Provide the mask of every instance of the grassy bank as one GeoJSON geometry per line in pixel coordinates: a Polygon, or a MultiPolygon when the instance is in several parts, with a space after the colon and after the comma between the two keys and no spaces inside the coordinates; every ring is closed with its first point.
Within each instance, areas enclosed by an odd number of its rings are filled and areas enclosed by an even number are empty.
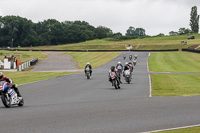
{"type": "Polygon", "coordinates": [[[94,69],[95,68],[96,68],[102,65],[103,65],[108,62],[115,58],[120,54],[122,53],[120,52],[69,52],[65,53],[68,54],[73,57],[73,60],[78,63],[79,67],[79,68],[84,69],[85,66],[87,62],[91,62],[90,63],[94,69]]]}
{"type": "Polygon", "coordinates": [[[200,35],[196,34],[194,35],[196,39],[188,40],[187,41],[188,35],[171,36],[157,37],[153,37],[133,39],[129,40],[115,41],[111,41],[111,39],[100,39],[94,40],[78,43],[70,44],[66,44],[54,46],[43,46],[35,47],[29,48],[31,47],[23,48],[21,49],[26,49],[45,50],[89,50],[125,50],[125,46],[130,44],[131,45],[137,50],[152,50],[171,49],[176,49],[187,48],[191,46],[191,45],[195,45],[199,44],[200,40],[200,35]],[[181,44],[181,41],[186,41],[187,43],[187,45],[185,45],[181,44]]]}
{"type": "Polygon", "coordinates": [[[18,72],[9,72],[5,71],[7,72],[3,72],[5,76],[11,78],[14,82],[15,83],[19,85],[22,84],[33,82],[46,79],[54,77],[62,76],[65,75],[73,73],[71,72],[32,72],[28,71],[18,72]]]}
{"type": "Polygon", "coordinates": [[[149,58],[149,65],[150,71],[161,72],[176,72],[193,73],[200,73],[200,54],[196,53],[184,52],[152,52],[150,57],[149,58]]]}

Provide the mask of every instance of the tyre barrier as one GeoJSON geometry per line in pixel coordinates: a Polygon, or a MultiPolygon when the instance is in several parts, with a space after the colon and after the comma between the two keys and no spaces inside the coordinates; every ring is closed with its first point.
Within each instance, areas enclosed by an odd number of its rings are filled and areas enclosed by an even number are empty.
{"type": "Polygon", "coordinates": [[[17,67],[17,71],[22,71],[27,68],[34,65],[38,62],[38,59],[36,58],[34,58],[31,60],[23,63],[17,67]]]}

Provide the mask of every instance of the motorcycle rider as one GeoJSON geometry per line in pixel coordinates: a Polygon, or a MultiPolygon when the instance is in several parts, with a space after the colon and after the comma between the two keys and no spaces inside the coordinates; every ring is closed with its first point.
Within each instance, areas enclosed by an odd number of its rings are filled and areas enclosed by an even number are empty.
{"type": "Polygon", "coordinates": [[[123,55],[124,61],[126,57],[126,56],[125,52],[123,55]]]}
{"type": "Polygon", "coordinates": [[[5,78],[2,72],[0,72],[0,81],[4,81],[8,83],[8,86],[12,86],[10,87],[13,88],[17,94],[19,96],[17,97],[22,97],[19,91],[18,86],[18,85],[13,83],[13,82],[10,78],[6,77],[5,78]]]}
{"type": "Polygon", "coordinates": [[[128,64],[132,73],[133,70],[133,66],[132,62],[129,62],[128,64]]]}
{"type": "Polygon", "coordinates": [[[122,83],[121,80],[121,75],[123,70],[123,66],[120,61],[119,61],[116,67],[116,68],[118,72],[119,79],[120,83],[122,83]]]}
{"type": "Polygon", "coordinates": [[[134,54],[134,59],[138,60],[137,59],[138,55],[136,54],[134,54]]]}
{"type": "MultiPolygon", "coordinates": [[[[111,69],[109,71],[109,80],[112,84],[112,80],[110,75],[113,71],[114,72],[116,76],[118,86],[120,84],[119,79],[119,78],[116,68],[115,70],[115,66],[111,66],[111,69]]],[[[112,85],[113,87],[113,84],[112,85]]]]}
{"type": "Polygon", "coordinates": [[[130,54],[129,57],[130,61],[132,58],[132,54],[130,54]]]}
{"type": "Polygon", "coordinates": [[[85,67],[85,76],[86,74],[86,68],[89,68],[90,74],[91,77],[92,73],[92,67],[88,61],[87,64],[85,67]]]}
{"type": "Polygon", "coordinates": [[[127,61],[124,66],[123,76],[125,76],[125,75],[124,71],[129,70],[130,70],[130,67],[127,61]]]}

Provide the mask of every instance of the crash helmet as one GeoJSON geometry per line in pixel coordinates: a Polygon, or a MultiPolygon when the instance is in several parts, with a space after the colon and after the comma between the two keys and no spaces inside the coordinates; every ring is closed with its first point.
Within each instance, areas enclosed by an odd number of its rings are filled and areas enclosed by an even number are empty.
{"type": "Polygon", "coordinates": [[[87,62],[87,66],[88,65],[91,63],[87,62]]]}
{"type": "Polygon", "coordinates": [[[115,66],[111,66],[111,71],[114,71],[115,70],[115,66]]]}
{"type": "Polygon", "coordinates": [[[119,64],[121,64],[120,60],[118,63],[119,64]]]}
{"type": "Polygon", "coordinates": [[[125,62],[125,65],[129,64],[127,63],[129,62],[125,62]]]}

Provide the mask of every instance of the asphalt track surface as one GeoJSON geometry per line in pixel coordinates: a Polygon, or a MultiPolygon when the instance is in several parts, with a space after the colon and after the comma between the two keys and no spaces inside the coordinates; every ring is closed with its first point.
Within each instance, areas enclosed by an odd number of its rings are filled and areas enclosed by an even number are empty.
{"type": "Polygon", "coordinates": [[[20,90],[25,100],[25,107],[13,107],[8,109],[3,106],[1,102],[0,107],[0,132],[13,133],[127,133],[144,132],[162,129],[172,128],[200,124],[200,96],[192,97],[149,97],[149,74],[147,68],[147,63],[148,53],[142,52],[144,53],[139,53],[138,61],[133,73],[133,81],[129,84],[124,83],[124,79],[120,90],[115,90],[108,81],[108,71],[111,65],[116,64],[119,60],[123,63],[122,55],[108,63],[98,68],[93,70],[93,75],[91,79],[87,80],[83,72],[59,77],[19,86],[20,90]]]}
{"type": "Polygon", "coordinates": [[[70,56],[61,52],[47,52],[47,58],[43,61],[37,63],[37,65],[30,71],[35,71],[52,72],[58,72],[75,71],[80,71],[77,68],[77,64],[73,62],[73,58],[70,56]]]}

